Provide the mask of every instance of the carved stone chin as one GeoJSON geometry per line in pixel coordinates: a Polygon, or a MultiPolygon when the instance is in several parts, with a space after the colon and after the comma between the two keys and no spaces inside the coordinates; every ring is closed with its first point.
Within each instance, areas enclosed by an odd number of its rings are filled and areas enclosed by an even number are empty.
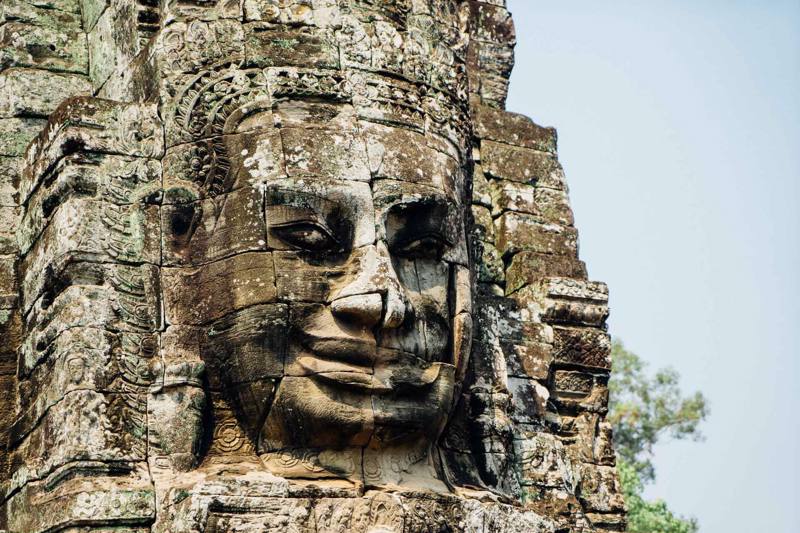
{"type": "Polygon", "coordinates": [[[355,533],[622,531],[625,526],[606,411],[609,364],[606,285],[587,281],[552,130],[503,110],[514,45],[513,23],[501,0],[221,0],[23,3],[8,0],[0,36],[0,66],[0,395],[9,407],[0,418],[0,478],[3,501],[0,529],[13,533],[90,531],[132,533],[260,532],[355,533]]]}

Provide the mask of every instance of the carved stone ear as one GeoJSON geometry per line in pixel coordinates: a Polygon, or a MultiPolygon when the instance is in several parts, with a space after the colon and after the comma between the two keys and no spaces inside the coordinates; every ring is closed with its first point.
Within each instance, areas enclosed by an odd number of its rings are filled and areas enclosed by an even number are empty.
{"type": "MultiPolygon", "coordinates": [[[[203,388],[204,363],[192,361],[163,365],[157,364],[153,372],[160,376],[151,388],[148,403],[148,428],[150,444],[155,456],[167,459],[170,466],[177,471],[187,471],[196,466],[202,451],[203,424],[207,401],[206,394],[203,388]]],[[[156,467],[159,462],[155,461],[156,467]]]]}

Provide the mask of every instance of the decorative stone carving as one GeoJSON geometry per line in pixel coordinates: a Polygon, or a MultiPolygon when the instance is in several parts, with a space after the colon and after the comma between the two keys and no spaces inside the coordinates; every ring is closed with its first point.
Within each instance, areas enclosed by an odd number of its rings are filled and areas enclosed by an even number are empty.
{"type": "Polygon", "coordinates": [[[384,533],[622,531],[624,516],[605,417],[609,366],[606,285],[587,281],[552,130],[502,110],[513,54],[513,23],[500,0],[200,0],[153,3],[54,0],[29,12],[11,2],[0,32],[0,130],[0,185],[0,398],[8,406],[0,420],[1,526],[14,533],[101,531],[170,533],[275,531],[384,533]],[[65,42],[56,50],[42,48],[48,34],[65,42]],[[40,80],[28,100],[20,87],[40,80]]]}

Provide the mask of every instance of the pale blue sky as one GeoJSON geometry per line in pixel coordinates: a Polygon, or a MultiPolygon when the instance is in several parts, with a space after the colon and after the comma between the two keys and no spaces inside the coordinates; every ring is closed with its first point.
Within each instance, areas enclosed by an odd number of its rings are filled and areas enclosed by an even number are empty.
{"type": "Polygon", "coordinates": [[[610,331],[654,366],[672,365],[681,372],[686,390],[700,389],[709,397],[712,410],[704,443],[670,443],[657,450],[658,481],[647,495],[665,498],[675,510],[698,517],[702,533],[797,533],[800,529],[800,331],[800,210],[800,0],[618,0],[613,2],[508,0],[516,22],[518,46],[508,108],[558,128],[560,157],[566,171],[580,236],[581,253],[592,279],[608,282],[611,293],[610,331]]]}

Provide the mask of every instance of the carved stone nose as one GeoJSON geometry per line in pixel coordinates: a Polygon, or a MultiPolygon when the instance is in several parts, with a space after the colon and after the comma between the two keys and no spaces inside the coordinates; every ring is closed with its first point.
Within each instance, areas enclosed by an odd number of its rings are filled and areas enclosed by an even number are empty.
{"type": "Polygon", "coordinates": [[[393,267],[385,243],[380,242],[375,246],[370,247],[358,263],[359,272],[352,281],[338,293],[331,303],[332,312],[337,318],[366,327],[373,327],[379,325],[383,328],[396,328],[401,325],[410,309],[401,283],[393,267]]]}
{"type": "Polygon", "coordinates": [[[383,315],[383,299],[381,295],[377,293],[368,293],[341,297],[335,300],[331,304],[331,310],[336,317],[351,323],[371,328],[380,323],[383,315]]]}

